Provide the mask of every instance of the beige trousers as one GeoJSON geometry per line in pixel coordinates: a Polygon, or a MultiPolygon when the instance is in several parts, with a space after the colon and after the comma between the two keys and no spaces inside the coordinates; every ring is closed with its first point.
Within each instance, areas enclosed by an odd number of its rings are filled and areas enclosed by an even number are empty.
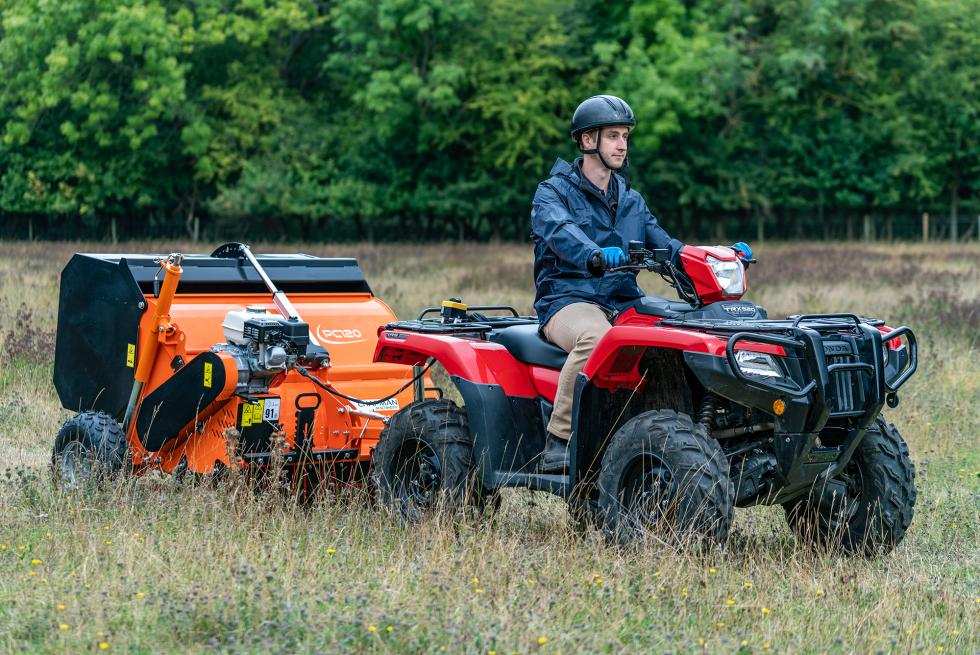
{"type": "Polygon", "coordinates": [[[551,418],[547,429],[552,435],[568,440],[571,434],[571,420],[575,382],[598,341],[611,327],[607,313],[600,306],[587,302],[577,302],[564,307],[549,319],[542,330],[548,340],[570,354],[561,370],[551,418]]]}

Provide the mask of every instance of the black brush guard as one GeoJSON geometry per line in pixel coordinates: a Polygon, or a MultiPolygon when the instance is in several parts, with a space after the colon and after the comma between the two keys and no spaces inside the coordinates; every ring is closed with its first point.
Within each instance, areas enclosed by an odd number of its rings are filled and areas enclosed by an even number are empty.
{"type": "Polygon", "coordinates": [[[835,476],[845,467],[866,431],[876,420],[885,402],[893,406],[897,401],[896,393],[917,370],[917,340],[911,329],[903,326],[884,334],[878,329],[882,322],[849,314],[810,314],[779,320],[728,321],[670,319],[662,321],[661,325],[706,331],[727,338],[725,358],[686,352],[687,363],[706,388],[736,402],[775,415],[773,404],[777,399],[785,402],[785,414],[775,416],[775,427],[772,440],[778,466],[776,492],[767,502],[783,502],[806,491],[817,480],[835,476]],[[783,347],[786,357],[774,357],[785,368],[782,380],[769,380],[742,372],[736,357],[736,346],[748,342],[783,347]],[[820,433],[830,423],[844,436],[831,445],[820,440],[820,433]],[[884,345],[904,337],[908,347],[888,351],[888,361],[884,345]]]}

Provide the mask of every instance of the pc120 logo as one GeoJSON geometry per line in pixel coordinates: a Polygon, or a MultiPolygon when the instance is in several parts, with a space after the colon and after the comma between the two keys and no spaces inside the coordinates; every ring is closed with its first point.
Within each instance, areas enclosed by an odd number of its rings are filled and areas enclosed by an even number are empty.
{"type": "Polygon", "coordinates": [[[318,325],[316,329],[316,336],[319,342],[324,343],[338,345],[344,345],[362,342],[367,340],[358,329],[331,329],[318,325]]]}

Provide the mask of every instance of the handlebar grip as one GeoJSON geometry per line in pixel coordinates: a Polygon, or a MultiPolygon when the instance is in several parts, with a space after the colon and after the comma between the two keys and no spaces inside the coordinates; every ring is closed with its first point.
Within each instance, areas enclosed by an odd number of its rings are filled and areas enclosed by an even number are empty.
{"type": "Polygon", "coordinates": [[[600,251],[595,251],[589,260],[589,265],[594,268],[601,268],[603,262],[602,255],[600,251]]]}

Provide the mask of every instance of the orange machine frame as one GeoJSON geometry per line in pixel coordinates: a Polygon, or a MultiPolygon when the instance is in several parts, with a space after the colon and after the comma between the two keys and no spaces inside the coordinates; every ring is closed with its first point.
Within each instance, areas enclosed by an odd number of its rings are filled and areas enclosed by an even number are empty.
{"type": "MultiPolygon", "coordinates": [[[[328,393],[294,370],[280,374],[270,381],[268,392],[247,398],[234,395],[239,372],[232,356],[217,352],[225,369],[225,383],[216,400],[201,408],[196,418],[154,453],[147,450],[136,433],[135,420],[125,426],[135,472],[159,469],[169,473],[181,467],[196,473],[212,473],[217,466],[239,468],[249,463],[268,464],[264,457],[248,459],[237,454],[236,439],[251,420],[269,420],[267,414],[255,409],[271,407],[270,399],[278,399],[278,414],[274,419],[274,451],[295,454],[299,410],[316,406],[315,417],[300,461],[368,463],[387,417],[414,399],[412,387],[379,406],[361,406],[328,393]]],[[[134,378],[140,385],[137,413],[147,396],[175,375],[175,362],[186,364],[225,340],[221,324],[228,311],[257,305],[278,312],[269,294],[180,294],[180,263],[163,263],[164,278],[159,295],[145,294],[146,309],[140,322],[134,378]]],[[[412,379],[412,368],[399,364],[371,363],[377,340],[377,327],[395,319],[395,315],[385,303],[369,293],[293,293],[289,297],[317,340],[331,355],[331,366],[310,373],[345,395],[369,400],[387,396],[412,379]]]]}

